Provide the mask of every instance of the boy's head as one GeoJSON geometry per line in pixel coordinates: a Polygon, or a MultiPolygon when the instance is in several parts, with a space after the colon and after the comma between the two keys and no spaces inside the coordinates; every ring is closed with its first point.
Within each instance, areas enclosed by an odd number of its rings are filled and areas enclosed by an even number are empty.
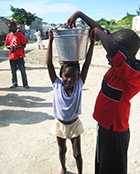
{"type": "Polygon", "coordinates": [[[64,87],[66,88],[64,89],[73,89],[73,87],[74,87],[76,83],[79,78],[80,71],[80,67],[78,62],[64,62],[61,67],[60,72],[60,77],[62,78],[64,87]]]}
{"type": "Polygon", "coordinates": [[[11,23],[10,21],[9,27],[9,31],[15,33],[17,30],[17,26],[16,22],[12,21],[11,23]]]}
{"type": "Polygon", "coordinates": [[[120,50],[122,50],[126,51],[127,55],[128,53],[129,58],[134,58],[136,55],[140,47],[140,39],[138,35],[133,31],[129,29],[122,29],[122,30],[112,33],[112,35],[113,39],[117,42],[120,48],[120,50]]]}

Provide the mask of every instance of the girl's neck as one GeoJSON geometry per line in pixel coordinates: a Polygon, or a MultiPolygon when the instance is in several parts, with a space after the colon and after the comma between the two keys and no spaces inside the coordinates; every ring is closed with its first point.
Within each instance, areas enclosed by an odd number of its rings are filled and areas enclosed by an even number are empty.
{"type": "Polygon", "coordinates": [[[74,88],[69,89],[65,88],[64,89],[65,91],[68,96],[71,96],[74,88]]]}

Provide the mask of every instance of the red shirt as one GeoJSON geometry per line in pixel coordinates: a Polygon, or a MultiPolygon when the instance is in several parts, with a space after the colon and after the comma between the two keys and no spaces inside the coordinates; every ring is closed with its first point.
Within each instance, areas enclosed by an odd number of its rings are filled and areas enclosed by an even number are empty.
{"type": "Polygon", "coordinates": [[[130,99],[137,94],[140,90],[140,61],[136,60],[127,60],[125,56],[122,52],[118,51],[112,60],[112,66],[107,72],[104,77],[102,84],[102,87],[97,97],[94,111],[93,116],[96,121],[103,127],[109,129],[107,128],[111,128],[114,132],[115,131],[119,132],[127,130],[129,127],[129,123],[130,105],[130,99]]]}
{"type": "MultiPolygon", "coordinates": [[[[22,32],[18,32],[14,33],[12,32],[8,34],[7,34],[5,42],[6,47],[7,46],[20,46],[27,43],[27,39],[26,38],[22,32]]],[[[14,52],[9,51],[9,52],[8,56],[10,60],[15,60],[19,58],[23,58],[25,55],[25,53],[24,48],[20,48],[18,49],[14,52]]]]}

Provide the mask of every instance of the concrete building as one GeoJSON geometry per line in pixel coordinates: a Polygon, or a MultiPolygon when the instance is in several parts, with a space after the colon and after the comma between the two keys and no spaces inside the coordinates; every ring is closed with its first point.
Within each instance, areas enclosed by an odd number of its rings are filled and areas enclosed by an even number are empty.
{"type": "Polygon", "coordinates": [[[133,18],[132,25],[132,29],[137,32],[140,32],[140,16],[136,16],[133,18]]]}
{"type": "Polygon", "coordinates": [[[0,17],[0,35],[5,34],[7,34],[9,30],[8,27],[9,20],[4,17],[0,17]]]}

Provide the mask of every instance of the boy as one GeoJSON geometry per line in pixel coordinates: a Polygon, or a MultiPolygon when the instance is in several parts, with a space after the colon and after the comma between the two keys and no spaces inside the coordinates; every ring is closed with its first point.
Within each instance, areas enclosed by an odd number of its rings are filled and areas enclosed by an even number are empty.
{"type": "Polygon", "coordinates": [[[17,24],[14,22],[10,22],[9,29],[10,33],[6,36],[5,44],[9,50],[9,59],[12,75],[12,83],[13,85],[9,88],[16,88],[18,86],[17,79],[17,70],[18,68],[21,72],[22,80],[24,89],[25,88],[29,88],[27,80],[27,75],[26,75],[24,58],[25,54],[24,48],[25,48],[27,41],[27,40],[22,32],[18,31],[17,30],[17,24]]]}
{"type": "Polygon", "coordinates": [[[123,29],[114,33],[110,34],[104,30],[93,20],[89,17],[83,13],[78,11],[71,16],[68,20],[68,24],[72,27],[74,25],[77,18],[80,17],[91,27],[94,29],[96,37],[101,40],[101,42],[107,53],[107,58],[111,67],[104,76],[102,83],[101,89],[97,97],[94,111],[93,115],[94,119],[98,122],[99,127],[98,130],[98,134],[96,152],[95,170],[95,174],[127,174],[127,154],[129,143],[130,133],[129,126],[130,101],[140,90],[140,62],[135,57],[140,47],[140,39],[134,31],[127,29],[123,29]]]}
{"type": "Polygon", "coordinates": [[[42,38],[40,30],[37,30],[35,33],[35,37],[36,35],[38,49],[42,49],[43,47],[42,38]]]}
{"type": "Polygon", "coordinates": [[[83,168],[81,150],[81,136],[80,136],[83,131],[82,123],[81,122],[79,118],[79,114],[81,113],[81,102],[82,88],[86,78],[89,67],[91,61],[94,43],[94,39],[92,39],[89,47],[85,61],[83,65],[82,71],[80,73],[80,67],[78,62],[64,62],[60,70],[60,75],[61,79],[57,77],[52,60],[53,54],[52,52],[53,34],[51,30],[49,33],[49,40],[47,56],[47,65],[49,73],[49,75],[53,85],[54,95],[54,104],[53,102],[54,110],[54,116],[56,119],[55,134],[57,138],[57,141],[59,149],[59,156],[62,169],[61,170],[61,174],[66,174],[65,156],[67,148],[66,147],[66,139],[70,139],[72,144],[73,152],[74,157],[76,161],[78,172],[78,174],[82,174],[83,168]]]}

